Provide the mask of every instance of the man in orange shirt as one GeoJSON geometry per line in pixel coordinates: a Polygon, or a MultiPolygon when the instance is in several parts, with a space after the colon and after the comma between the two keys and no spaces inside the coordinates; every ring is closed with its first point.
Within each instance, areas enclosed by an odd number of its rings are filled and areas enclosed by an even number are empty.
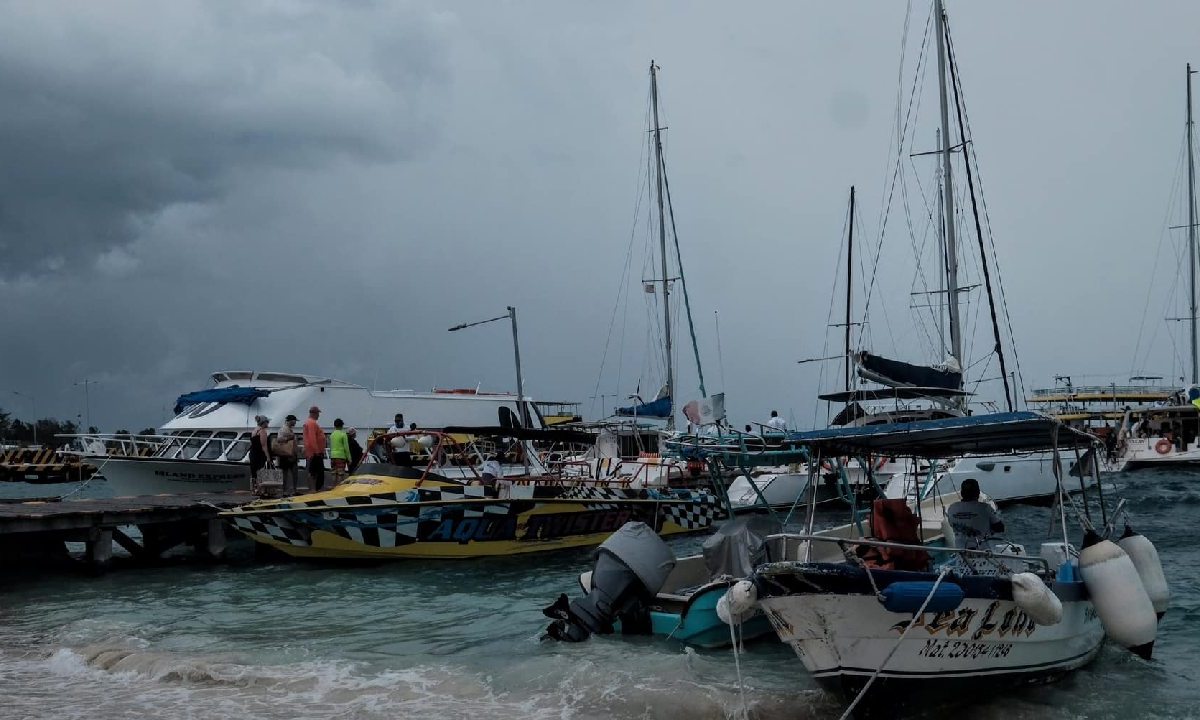
{"type": "Polygon", "coordinates": [[[324,458],[326,447],[326,435],[319,425],[318,420],[321,411],[319,407],[314,405],[309,409],[309,417],[305,422],[303,432],[305,452],[307,460],[307,471],[313,491],[318,492],[323,490],[325,465],[324,458]]]}

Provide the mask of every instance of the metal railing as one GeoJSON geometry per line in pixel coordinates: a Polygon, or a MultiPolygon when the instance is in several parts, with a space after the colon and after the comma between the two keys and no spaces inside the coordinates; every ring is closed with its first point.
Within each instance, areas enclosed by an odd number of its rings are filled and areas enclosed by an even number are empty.
{"type": "Polygon", "coordinates": [[[992,550],[936,546],[918,545],[879,540],[846,538],[842,537],[795,533],[780,533],[766,536],[765,542],[776,540],[786,540],[816,541],[837,544],[845,553],[848,545],[864,545],[874,547],[903,549],[930,552],[945,552],[958,554],[967,557],[978,557],[988,559],[1004,559],[1024,562],[1030,565],[1040,565],[1044,572],[1049,574],[1050,570],[1049,562],[1040,556],[1020,555],[1008,553],[998,553],[992,550]]]}

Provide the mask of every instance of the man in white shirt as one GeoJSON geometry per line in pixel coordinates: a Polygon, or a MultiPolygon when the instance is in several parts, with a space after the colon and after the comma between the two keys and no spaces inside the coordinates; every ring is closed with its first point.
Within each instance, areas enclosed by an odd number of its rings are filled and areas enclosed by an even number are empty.
{"type": "Polygon", "coordinates": [[[404,417],[402,413],[397,413],[395,416],[393,425],[387,429],[387,434],[403,432],[406,430],[404,421],[404,417]]]}
{"type": "Polygon", "coordinates": [[[950,505],[946,511],[946,516],[956,536],[957,545],[970,549],[978,549],[984,546],[984,542],[995,533],[1002,533],[1005,527],[998,512],[989,504],[979,501],[980,491],[978,483],[975,479],[969,478],[961,482],[960,491],[961,500],[950,505]]]}
{"type": "Polygon", "coordinates": [[[770,418],[768,421],[767,426],[773,430],[782,432],[786,430],[786,423],[783,418],[779,417],[778,411],[772,409],[770,418]]]}
{"type": "MultiPolygon", "coordinates": [[[[391,451],[393,464],[406,466],[411,465],[411,454],[408,448],[408,441],[401,437],[398,444],[395,438],[392,440],[391,451]]],[[[394,422],[392,426],[388,428],[387,434],[401,433],[406,431],[403,413],[397,413],[394,417],[394,422]]]]}

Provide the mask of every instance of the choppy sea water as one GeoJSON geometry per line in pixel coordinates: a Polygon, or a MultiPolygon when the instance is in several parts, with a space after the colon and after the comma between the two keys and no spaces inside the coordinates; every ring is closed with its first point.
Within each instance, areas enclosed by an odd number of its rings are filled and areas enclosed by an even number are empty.
{"type": "MultiPolygon", "coordinates": [[[[0,717],[9,718],[394,718],[722,718],[739,716],[745,703],[752,718],[837,718],[842,704],[818,690],[789,649],[774,641],[751,643],[740,657],[744,697],[740,694],[733,651],[693,651],[662,639],[602,637],[577,645],[538,642],[546,621],[539,611],[560,593],[577,594],[576,575],[590,565],[588,550],[531,557],[457,562],[403,562],[364,567],[330,567],[294,563],[258,564],[249,560],[221,566],[120,570],[101,578],[12,572],[0,577],[0,717]]],[[[1134,523],[1158,546],[1174,595],[1149,664],[1109,644],[1095,663],[1062,682],[987,699],[954,715],[984,718],[1179,718],[1200,716],[1200,560],[1195,529],[1200,506],[1200,476],[1147,471],[1116,478],[1134,523]]],[[[1018,506],[1004,510],[1012,538],[1035,548],[1048,535],[1049,509],[1018,506]]],[[[698,549],[702,537],[672,541],[680,555],[698,549]]]]}

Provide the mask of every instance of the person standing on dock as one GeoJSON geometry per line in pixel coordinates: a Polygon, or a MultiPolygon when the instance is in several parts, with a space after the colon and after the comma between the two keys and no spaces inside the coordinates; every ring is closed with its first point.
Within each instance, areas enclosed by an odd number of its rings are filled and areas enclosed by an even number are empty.
{"type": "Polygon", "coordinates": [[[318,422],[320,411],[320,407],[313,405],[309,411],[309,416],[304,425],[303,433],[307,464],[307,471],[312,490],[318,492],[324,490],[324,458],[326,447],[326,437],[318,422]]]}
{"type": "Polygon", "coordinates": [[[251,436],[251,444],[249,454],[249,459],[252,483],[257,483],[260,471],[271,465],[271,460],[269,444],[269,418],[262,415],[255,416],[256,427],[251,436]]]}
{"type": "Polygon", "coordinates": [[[330,456],[334,479],[334,487],[338,486],[347,478],[350,461],[350,451],[348,435],[344,429],[344,422],[340,417],[334,420],[334,429],[329,438],[330,442],[330,456]]]}
{"type": "Polygon", "coordinates": [[[767,423],[767,426],[773,430],[782,432],[786,430],[786,423],[783,418],[779,416],[778,411],[772,409],[770,418],[767,423]]]}
{"type": "Polygon", "coordinates": [[[283,480],[283,491],[286,496],[294,495],[298,484],[298,463],[296,442],[295,425],[298,419],[295,415],[290,414],[286,417],[284,426],[280,429],[272,449],[272,454],[282,472],[283,480]]]}
{"type": "Polygon", "coordinates": [[[347,431],[350,459],[349,471],[352,475],[356,470],[361,461],[364,454],[363,448],[356,438],[357,433],[355,428],[351,427],[347,431]]]}

